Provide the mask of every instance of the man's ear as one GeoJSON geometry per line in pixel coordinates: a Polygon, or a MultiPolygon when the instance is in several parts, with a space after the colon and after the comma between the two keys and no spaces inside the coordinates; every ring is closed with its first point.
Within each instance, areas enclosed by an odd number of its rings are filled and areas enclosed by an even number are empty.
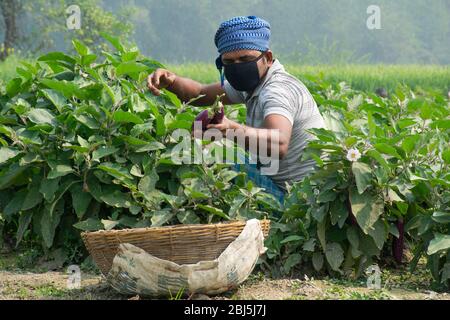
{"type": "Polygon", "coordinates": [[[265,57],[266,61],[269,65],[271,65],[273,61],[273,52],[271,50],[267,50],[266,53],[265,57]]]}

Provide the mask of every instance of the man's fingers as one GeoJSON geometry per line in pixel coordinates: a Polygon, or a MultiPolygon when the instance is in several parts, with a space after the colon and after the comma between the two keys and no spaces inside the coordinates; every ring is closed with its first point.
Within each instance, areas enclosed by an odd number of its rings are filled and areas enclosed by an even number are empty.
{"type": "Polygon", "coordinates": [[[147,81],[147,85],[150,91],[155,95],[159,96],[160,94],[160,92],[156,86],[155,88],[154,81],[155,77],[155,73],[152,73],[152,74],[148,76],[147,81]]]}

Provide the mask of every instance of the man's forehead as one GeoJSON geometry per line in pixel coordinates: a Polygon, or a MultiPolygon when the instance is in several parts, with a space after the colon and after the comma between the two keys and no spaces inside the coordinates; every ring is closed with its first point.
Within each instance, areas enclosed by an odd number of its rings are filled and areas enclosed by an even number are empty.
{"type": "Polygon", "coordinates": [[[231,59],[236,60],[234,59],[239,59],[246,56],[252,56],[256,57],[260,55],[261,53],[260,51],[254,50],[239,50],[235,51],[227,52],[222,55],[223,59],[231,59]]]}

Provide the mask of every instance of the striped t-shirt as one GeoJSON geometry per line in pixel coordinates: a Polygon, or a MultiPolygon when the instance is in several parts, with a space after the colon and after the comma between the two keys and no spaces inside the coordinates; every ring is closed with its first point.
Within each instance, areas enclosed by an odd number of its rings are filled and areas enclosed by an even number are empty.
{"type": "Polygon", "coordinates": [[[226,80],[224,84],[224,89],[228,97],[232,103],[245,103],[247,110],[246,125],[256,128],[263,128],[264,118],[271,114],[278,114],[286,117],[293,124],[292,133],[287,155],[278,163],[278,170],[275,174],[271,173],[270,176],[279,187],[286,189],[285,182],[291,183],[302,179],[309,171],[314,169],[315,160],[300,161],[302,153],[308,142],[313,136],[305,131],[305,129],[325,127],[324,121],[312,96],[303,83],[293,76],[286,72],[283,66],[278,60],[274,60],[273,64],[269,69],[266,75],[258,86],[250,96],[245,92],[237,91],[226,80]]]}

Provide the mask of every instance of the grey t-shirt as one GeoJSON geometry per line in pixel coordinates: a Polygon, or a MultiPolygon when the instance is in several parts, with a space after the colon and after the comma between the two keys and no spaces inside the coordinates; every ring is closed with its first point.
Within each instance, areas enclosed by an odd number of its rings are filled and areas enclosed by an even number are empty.
{"type": "Polygon", "coordinates": [[[265,76],[257,87],[250,96],[245,92],[236,91],[226,80],[224,84],[224,90],[232,103],[245,103],[247,110],[246,125],[256,128],[263,128],[264,118],[271,114],[278,114],[287,118],[293,126],[292,133],[287,155],[278,163],[279,169],[275,174],[269,175],[279,187],[286,189],[285,182],[291,183],[302,179],[309,171],[314,169],[315,160],[299,161],[302,153],[308,142],[313,136],[305,131],[305,129],[326,127],[324,121],[312,96],[303,83],[293,76],[286,72],[282,64],[277,60],[275,60],[265,76]]]}

